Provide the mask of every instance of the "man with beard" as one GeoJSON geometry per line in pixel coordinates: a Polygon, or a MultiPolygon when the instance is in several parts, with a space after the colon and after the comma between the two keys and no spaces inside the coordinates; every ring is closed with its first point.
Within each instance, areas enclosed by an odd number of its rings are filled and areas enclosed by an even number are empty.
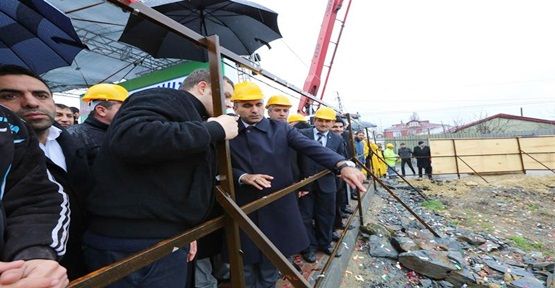
{"type": "Polygon", "coordinates": [[[43,80],[37,75],[23,67],[12,65],[5,65],[0,67],[0,90],[9,92],[0,99],[0,104],[13,111],[30,125],[38,137],[40,147],[46,156],[46,163],[48,171],[69,197],[71,212],[71,218],[67,251],[61,261],[62,265],[68,269],[68,275],[71,280],[85,274],[84,260],[82,255],[81,242],[84,226],[83,222],[84,202],[87,191],[90,187],[88,167],[83,149],[64,128],[55,122],[56,110],[51,91],[43,80]]]}

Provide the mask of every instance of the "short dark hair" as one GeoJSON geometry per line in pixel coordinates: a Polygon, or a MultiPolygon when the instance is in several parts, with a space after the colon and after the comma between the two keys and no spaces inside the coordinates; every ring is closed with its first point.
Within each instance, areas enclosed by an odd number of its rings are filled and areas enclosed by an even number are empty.
{"type": "Polygon", "coordinates": [[[34,72],[24,67],[16,65],[7,64],[5,65],[0,65],[0,76],[15,75],[25,75],[36,79],[40,81],[47,87],[48,91],[52,94],[52,92],[44,79],[34,72]]]}
{"type": "MultiPolygon", "coordinates": [[[[211,83],[210,73],[209,70],[201,68],[202,69],[197,69],[193,71],[187,76],[183,82],[182,87],[182,89],[187,90],[191,89],[197,84],[202,81],[204,81],[208,83],[211,83]]],[[[234,89],[234,84],[232,80],[226,76],[223,76],[224,81],[228,82],[234,89]]]]}
{"type": "Polygon", "coordinates": [[[400,145],[405,145],[404,141],[403,143],[400,143],[400,145]]]}
{"type": "Polygon", "coordinates": [[[294,128],[301,129],[311,128],[312,127],[309,123],[302,121],[300,121],[293,125],[294,128]]]}
{"type": "Polygon", "coordinates": [[[344,126],[344,123],[341,117],[340,116],[336,116],[335,123],[342,123],[344,126]]]}
{"type": "Polygon", "coordinates": [[[418,145],[423,144],[425,142],[423,141],[418,141],[418,145]]]}
{"type": "Polygon", "coordinates": [[[70,109],[70,107],[64,104],[59,103],[55,103],[55,105],[57,108],[64,109],[70,109]]]}
{"type": "Polygon", "coordinates": [[[74,113],[78,113],[81,111],[76,107],[69,107],[70,110],[74,113]]]}

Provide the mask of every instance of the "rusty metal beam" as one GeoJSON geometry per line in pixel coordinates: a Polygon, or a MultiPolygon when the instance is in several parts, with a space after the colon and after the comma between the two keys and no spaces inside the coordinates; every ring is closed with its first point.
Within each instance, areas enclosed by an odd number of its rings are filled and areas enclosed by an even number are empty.
{"type": "Polygon", "coordinates": [[[228,194],[218,187],[217,198],[225,211],[238,223],[241,228],[276,268],[284,274],[286,278],[294,287],[308,288],[311,286],[304,277],[300,274],[277,248],[252,221],[241,209],[228,194]]]}
{"type": "MultiPolygon", "coordinates": [[[[426,195],[423,194],[420,190],[415,187],[404,177],[396,170],[394,169],[392,169],[396,174],[398,176],[409,186],[423,198],[426,200],[428,199],[426,195]]],[[[384,159],[377,154],[376,155],[377,159],[378,159],[384,163],[388,166],[384,159]]]]}
{"type": "MultiPolygon", "coordinates": [[[[346,114],[348,122],[349,138],[349,145],[350,145],[353,152],[353,159],[355,160],[355,164],[357,161],[367,172],[367,174],[369,170],[365,167],[364,168],[364,164],[359,162],[356,156],[357,155],[355,147],[352,127],[351,114],[348,113],[346,114]]],[[[362,199],[362,195],[359,189],[355,188],[354,189],[357,193],[357,198],[359,214],[360,221],[361,225],[364,225],[363,213],[362,208],[362,199]]]]}
{"type": "MultiPolygon", "coordinates": [[[[221,65],[222,61],[220,51],[219,39],[217,35],[207,37],[209,65],[210,70],[212,99],[214,116],[219,116],[224,114],[225,108],[225,97],[223,89],[223,73],[221,65]]],[[[229,255],[231,275],[231,283],[233,287],[245,287],[244,270],[240,246],[240,237],[238,224],[229,215],[225,215],[225,231],[229,255]]],[[[229,143],[227,140],[217,144],[218,165],[219,179],[221,185],[231,199],[235,200],[235,195],[232,172],[229,143]]]]}
{"type": "MultiPolygon", "coordinates": [[[[174,247],[182,247],[191,242],[198,239],[223,227],[225,223],[224,216],[210,220],[194,228],[174,237],[159,243],[143,251],[86,275],[71,282],[69,287],[101,287],[106,286],[124,277],[128,274],[154,262],[171,253],[174,247]]],[[[294,191],[330,173],[329,170],[324,170],[290,186],[275,192],[265,197],[252,202],[241,207],[245,214],[249,214],[294,191]]]]}
{"type": "MultiPolygon", "coordinates": [[[[370,161],[366,161],[369,163],[370,163],[369,171],[374,171],[373,163],[372,162],[372,158],[374,153],[371,147],[370,142],[369,131],[367,127],[365,127],[367,143],[369,151],[369,153],[370,161]]],[[[377,191],[377,187],[376,182],[374,178],[372,178],[373,183],[374,191],[377,191]]]]}
{"type": "Polygon", "coordinates": [[[194,228],[181,235],[162,241],[147,249],[139,253],[99,269],[93,272],[71,282],[68,287],[74,288],[104,287],[122,278],[135,271],[160,259],[172,253],[175,247],[183,247],[193,241],[222,227],[224,223],[223,216],[206,222],[202,225],[194,228]]]}
{"type": "Polygon", "coordinates": [[[460,160],[468,167],[477,175],[483,180],[487,183],[490,183],[482,176],[472,167],[465,161],[460,157],[462,156],[455,156],[456,158],[455,160],[459,159],[460,160]]]}
{"type": "Polygon", "coordinates": [[[523,153],[544,167],[548,170],[549,170],[554,173],[555,173],[555,170],[552,169],[547,166],[540,161],[538,160],[534,157],[529,154],[531,153],[528,153],[522,150],[519,151],[522,153],[523,153]]]}
{"type": "MultiPolygon", "coordinates": [[[[387,186],[382,182],[379,178],[372,174],[372,175],[378,183],[379,184],[393,197],[408,211],[426,228],[435,236],[437,237],[441,237],[438,233],[433,230],[424,220],[405,203],[387,186]]],[[[356,162],[360,163],[360,162],[357,158],[356,160],[355,158],[356,162]]],[[[364,169],[366,169],[368,173],[369,172],[365,166],[364,169]]]]}
{"type": "Polygon", "coordinates": [[[522,154],[521,144],[520,141],[520,137],[516,137],[517,144],[519,152],[519,156],[521,164],[521,167],[523,174],[526,174],[526,171],[524,162],[522,154]]]}
{"type": "Polygon", "coordinates": [[[455,139],[450,139],[452,140],[452,144],[455,158],[456,169],[456,173],[458,177],[459,180],[460,178],[460,174],[459,167],[458,163],[457,156],[456,144],[455,139]]]}

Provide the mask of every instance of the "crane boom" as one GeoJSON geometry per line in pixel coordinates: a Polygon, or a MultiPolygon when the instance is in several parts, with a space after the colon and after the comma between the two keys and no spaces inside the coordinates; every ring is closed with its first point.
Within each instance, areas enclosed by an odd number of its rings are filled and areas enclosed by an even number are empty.
{"type": "MultiPolygon", "coordinates": [[[[330,41],[337,16],[337,14],[343,4],[343,0],[329,0],[326,9],[323,19],[317,43],[314,52],[309,72],[304,84],[303,89],[306,92],[312,95],[316,96],[320,87],[321,81],[321,77],[330,41]]],[[[308,98],[303,96],[299,102],[298,111],[301,114],[306,115],[310,114],[310,108],[312,101],[308,98]]]]}

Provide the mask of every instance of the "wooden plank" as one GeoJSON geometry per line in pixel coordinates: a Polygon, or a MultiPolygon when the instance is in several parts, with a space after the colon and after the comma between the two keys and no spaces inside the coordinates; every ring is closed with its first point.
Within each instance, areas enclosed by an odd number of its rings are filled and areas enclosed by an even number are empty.
{"type": "Polygon", "coordinates": [[[504,139],[500,139],[495,138],[491,139],[456,139],[457,154],[460,156],[469,155],[478,155],[501,154],[518,154],[519,152],[514,138],[504,139]]]}
{"type": "Polygon", "coordinates": [[[434,174],[446,174],[457,173],[457,165],[455,159],[455,153],[452,139],[430,139],[429,142],[430,150],[432,157],[432,165],[434,174]],[[445,156],[451,156],[449,157],[443,157],[445,156]]]}
{"type": "MultiPolygon", "coordinates": [[[[555,154],[551,153],[552,154],[529,154],[533,157],[539,161],[543,164],[551,169],[555,169],[555,154]]],[[[530,157],[525,154],[522,155],[525,169],[530,170],[535,169],[546,170],[546,168],[536,161],[535,161],[530,157]]]]}
{"type": "MultiPolygon", "coordinates": [[[[431,139],[430,138],[429,143],[431,154],[432,157],[437,156],[453,156],[455,155],[453,147],[453,144],[451,139],[431,139]]],[[[434,157],[434,161],[435,163],[435,159],[434,157]]]]}
{"type": "MultiPolygon", "coordinates": [[[[493,172],[516,171],[521,170],[521,163],[519,155],[485,155],[481,156],[459,156],[478,173],[489,172],[493,172]]],[[[470,169],[467,165],[459,163],[459,169],[461,173],[473,173],[472,169],[470,169]]]]}
{"type": "Polygon", "coordinates": [[[532,153],[543,152],[555,152],[555,136],[553,137],[544,137],[524,138],[520,138],[521,148],[524,152],[532,154],[532,153]]]}
{"type": "MultiPolygon", "coordinates": [[[[519,143],[516,138],[487,138],[485,139],[455,139],[456,149],[456,154],[475,170],[479,173],[490,173],[519,171],[523,171],[523,165],[526,170],[546,170],[545,167],[525,154],[519,156],[519,143]]],[[[453,143],[451,139],[430,139],[430,144],[432,159],[432,163],[434,174],[453,174],[457,173],[457,162],[455,162],[453,143]]],[[[523,151],[528,153],[549,168],[555,169],[555,136],[544,136],[542,137],[536,137],[520,138],[520,146],[523,151]]],[[[460,173],[472,173],[473,171],[465,164],[458,161],[458,168],[460,173]]]]}

